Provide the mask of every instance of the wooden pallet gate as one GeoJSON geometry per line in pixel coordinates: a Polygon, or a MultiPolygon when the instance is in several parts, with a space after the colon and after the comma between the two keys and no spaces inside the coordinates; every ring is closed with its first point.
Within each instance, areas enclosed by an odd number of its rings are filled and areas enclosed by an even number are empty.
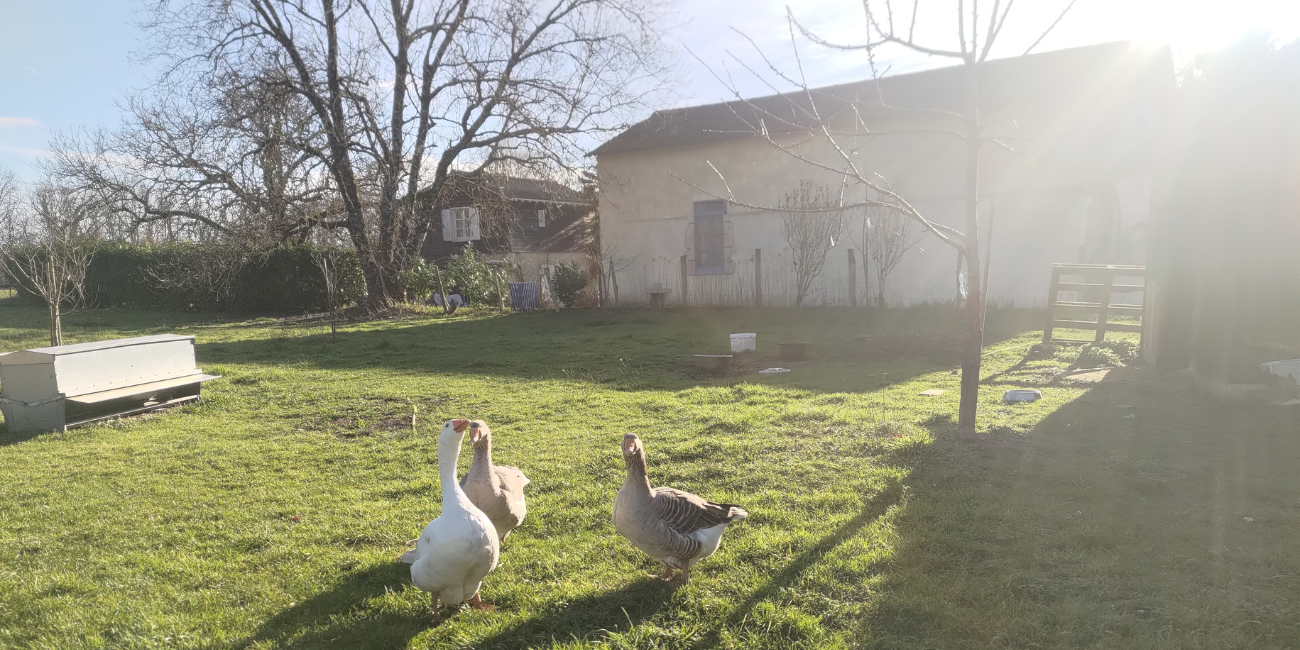
{"type": "Polygon", "coordinates": [[[1146,266],[1071,264],[1054,264],[1048,303],[1047,322],[1044,331],[1043,342],[1101,343],[1107,331],[1130,332],[1143,334],[1145,322],[1143,318],[1146,286],[1146,266]],[[1056,328],[1089,330],[1096,332],[1093,341],[1074,339],[1053,338],[1056,328]],[[1111,304],[1112,295],[1126,293],[1142,293],[1142,300],[1135,304],[1111,304]],[[1108,322],[1112,314],[1135,317],[1142,320],[1142,324],[1108,322]],[[1079,292],[1079,301],[1059,301],[1059,292],[1079,292]],[[1142,284],[1117,284],[1116,278],[1141,279],[1142,284]],[[1062,276],[1082,276],[1077,280],[1063,283],[1062,276]],[[1071,318],[1063,319],[1057,315],[1066,311],[1071,318]],[[1080,318],[1094,315],[1096,320],[1081,320],[1080,318]]]}

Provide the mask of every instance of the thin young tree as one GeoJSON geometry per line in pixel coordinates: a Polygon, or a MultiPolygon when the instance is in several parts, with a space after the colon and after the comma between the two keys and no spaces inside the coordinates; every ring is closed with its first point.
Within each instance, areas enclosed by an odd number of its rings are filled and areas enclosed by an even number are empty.
{"type": "MultiPolygon", "coordinates": [[[[861,248],[865,260],[863,264],[873,266],[876,273],[877,294],[876,305],[882,307],[886,306],[886,284],[888,277],[904,256],[918,241],[922,234],[914,226],[915,222],[897,211],[880,205],[869,205],[864,208],[861,248]]],[[[893,190],[892,186],[885,182],[886,186],[893,190]]]]}
{"type": "MultiPolygon", "coordinates": [[[[16,174],[7,169],[0,167],[0,260],[2,260],[4,250],[18,239],[19,225],[19,215],[22,197],[22,186],[16,174]]],[[[6,272],[2,264],[0,266],[0,287],[12,288],[12,280],[6,272]]]]}
{"type": "Polygon", "coordinates": [[[50,346],[62,345],[61,319],[64,308],[75,308],[86,304],[86,273],[95,252],[96,222],[100,209],[93,197],[45,181],[30,192],[26,214],[19,215],[20,225],[9,230],[0,246],[0,270],[13,279],[21,289],[39,298],[47,305],[50,321],[50,346]]]}
{"type": "Polygon", "coordinates": [[[313,247],[312,254],[313,261],[321,273],[325,285],[330,316],[331,341],[337,341],[338,310],[340,299],[339,287],[341,278],[340,262],[343,256],[343,249],[335,244],[313,247]]]}
{"type": "Polygon", "coordinates": [[[791,252],[795,274],[796,286],[795,306],[800,307],[807,296],[813,281],[822,273],[828,252],[835,246],[841,235],[844,223],[844,213],[838,208],[843,199],[828,186],[816,184],[808,180],[801,180],[798,188],[786,193],[781,204],[784,235],[791,252]]]}
{"type": "MultiPolygon", "coordinates": [[[[995,49],[1015,5],[1014,0],[988,0],[982,5],[976,0],[956,0],[950,4],[954,18],[952,38],[946,43],[918,41],[919,0],[904,3],[864,0],[865,33],[861,43],[833,43],[801,25],[789,8],[787,16],[797,71],[790,75],[775,65],[759,50],[768,72],[760,72],[735,59],[775,89],[778,82],[794,87],[794,91],[780,94],[789,101],[778,111],[746,100],[727,74],[717,76],[746,110],[734,113],[748,131],[782,153],[827,176],[841,177],[845,183],[871,190],[869,199],[842,206],[849,209],[876,205],[898,213],[918,224],[924,231],[956,250],[968,269],[981,269],[978,204],[981,152],[987,144],[1016,151],[1003,124],[983,122],[979,113],[980,91],[979,72],[995,49]],[[842,51],[865,53],[873,80],[883,76],[877,63],[891,48],[929,57],[952,59],[963,71],[958,107],[906,108],[893,105],[876,83],[877,96],[867,103],[817,92],[809,84],[799,57],[795,34],[801,34],[817,45],[842,51]],[[866,141],[882,134],[918,134],[946,138],[963,148],[964,210],[963,227],[959,229],[937,223],[869,169],[860,154],[866,141]],[[881,113],[908,118],[903,129],[874,129],[868,124],[881,113]],[[830,154],[829,161],[809,153],[811,144],[821,144],[830,154]],[[801,132],[810,135],[794,142],[780,135],[801,132]]],[[[958,430],[963,436],[975,433],[983,336],[981,277],[974,271],[965,274],[967,293],[965,303],[958,430]]],[[[1075,1],[1071,0],[1021,55],[1031,53],[1067,15],[1075,1]]],[[[737,197],[728,189],[723,199],[753,209],[778,211],[782,209],[737,197]]],[[[726,188],[726,170],[715,168],[726,188]]]]}
{"type": "Polygon", "coordinates": [[[417,254],[433,227],[434,215],[418,208],[421,192],[438,195],[454,168],[472,175],[507,161],[535,168],[566,168],[580,156],[585,135],[620,127],[643,106],[644,94],[664,71],[657,29],[658,3],[647,0],[262,0],[157,0],[151,29],[167,62],[169,79],[231,77],[278,85],[307,104],[316,136],[301,151],[319,164],[338,197],[342,225],[359,257],[371,311],[390,307],[402,298],[401,272],[417,254]]]}

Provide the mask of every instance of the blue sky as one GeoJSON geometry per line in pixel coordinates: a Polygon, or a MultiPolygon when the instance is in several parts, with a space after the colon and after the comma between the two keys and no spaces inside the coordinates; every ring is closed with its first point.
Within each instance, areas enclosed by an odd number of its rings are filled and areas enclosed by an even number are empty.
{"type": "MultiPolygon", "coordinates": [[[[31,181],[39,175],[32,166],[46,146],[52,132],[118,122],[118,104],[131,89],[147,85],[151,72],[131,55],[148,45],[134,24],[144,4],[141,0],[0,0],[0,165],[31,181]]],[[[860,0],[681,0],[667,39],[679,52],[686,72],[671,102],[678,105],[716,102],[730,97],[727,89],[710,70],[723,74],[728,67],[741,91],[748,95],[768,92],[760,81],[743,73],[728,50],[752,66],[763,64],[751,45],[729,28],[736,28],[752,38],[779,67],[794,72],[794,61],[784,14],[788,3],[798,18],[832,39],[854,40],[863,28],[860,0]]],[[[1045,50],[1132,38],[1172,43],[1177,58],[1222,45],[1250,31],[1272,31],[1281,41],[1300,37],[1300,0],[1079,0],[1069,17],[1038,49],[1045,50]]],[[[862,55],[821,50],[802,42],[799,50],[810,82],[817,85],[863,78],[869,75],[862,55]]],[[[1021,0],[1004,34],[1004,54],[1018,54],[1068,0],[1021,0]]],[[[953,38],[948,0],[928,0],[917,23],[931,29],[923,34],[934,43],[953,38]]],[[[941,60],[899,56],[887,62],[894,73],[946,64],[941,60]]]]}
{"type": "Polygon", "coordinates": [[[148,83],[148,71],[131,61],[130,52],[140,49],[140,35],[133,25],[138,2],[131,0],[0,0],[0,105],[0,165],[31,181],[38,175],[30,166],[47,145],[52,130],[72,130],[81,125],[116,124],[119,114],[115,104],[131,88],[148,83]]]}

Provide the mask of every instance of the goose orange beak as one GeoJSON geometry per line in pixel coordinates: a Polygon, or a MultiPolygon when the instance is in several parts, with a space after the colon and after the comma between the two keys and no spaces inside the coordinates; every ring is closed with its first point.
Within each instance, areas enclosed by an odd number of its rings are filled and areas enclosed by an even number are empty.
{"type": "Polygon", "coordinates": [[[452,421],[454,430],[459,433],[463,432],[470,424],[470,420],[460,419],[453,419],[452,421]]]}
{"type": "Polygon", "coordinates": [[[622,450],[624,454],[632,454],[639,450],[640,446],[640,439],[634,434],[626,434],[622,444],[622,450]]]}

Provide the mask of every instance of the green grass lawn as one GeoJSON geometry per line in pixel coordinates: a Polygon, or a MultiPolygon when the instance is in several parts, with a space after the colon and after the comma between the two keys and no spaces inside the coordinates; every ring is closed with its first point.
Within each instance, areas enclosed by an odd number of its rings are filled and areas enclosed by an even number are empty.
{"type": "MultiPolygon", "coordinates": [[[[1230,407],[1199,398],[1182,382],[1124,368],[1093,384],[1060,373],[1078,362],[1079,348],[1033,349],[1041,313],[990,313],[980,437],[966,442],[954,437],[958,315],[941,309],[828,310],[484,313],[347,324],[333,342],[321,323],[109,310],[74,314],[64,321],[67,342],[171,332],[196,335],[201,368],[225,377],[206,386],[202,405],[53,435],[0,431],[0,646],[20,648],[588,648],[896,648],[1035,647],[1223,648],[1300,646],[1300,474],[1300,420],[1294,410],[1230,407]],[[496,462],[520,466],[530,477],[528,518],[503,547],[501,566],[484,583],[483,596],[501,608],[491,614],[464,609],[435,626],[397,555],[440,510],[435,453],[440,422],[451,417],[482,418],[493,427],[496,462]],[[644,438],[652,481],[745,506],[750,514],[681,588],[646,578],[655,565],[614,533],[609,513],[623,474],[618,442],[630,430],[644,438]],[[691,352],[724,352],[728,332],[758,332],[759,352],[728,378],[700,378],[689,365],[691,352]],[[809,341],[809,358],[784,375],[761,375],[782,340],[809,341]],[[1045,399],[1012,407],[998,399],[1010,387],[1039,387],[1045,399]],[[931,387],[948,391],[935,399],[916,395],[931,387]]],[[[0,299],[0,351],[43,346],[44,312],[0,299]]]]}

